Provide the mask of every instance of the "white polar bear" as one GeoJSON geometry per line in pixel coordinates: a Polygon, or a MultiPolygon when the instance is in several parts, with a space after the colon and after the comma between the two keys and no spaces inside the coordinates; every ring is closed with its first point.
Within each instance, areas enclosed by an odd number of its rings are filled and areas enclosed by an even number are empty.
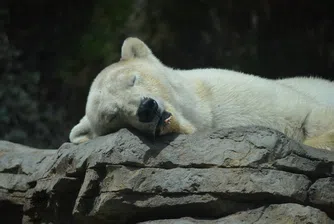
{"type": "Polygon", "coordinates": [[[120,61],[109,66],[100,72],[92,83],[89,93],[86,106],[86,114],[76,126],[70,132],[70,142],[78,143],[128,127],[132,127],[153,136],[171,133],[182,133],[187,134],[212,129],[254,125],[269,127],[280,131],[289,137],[317,148],[334,149],[334,136],[332,132],[334,128],[334,108],[322,105],[315,100],[275,81],[225,69],[208,69],[176,70],[162,64],[152,53],[145,43],[136,38],[128,38],[123,43],[120,61]]]}
{"type": "Polygon", "coordinates": [[[334,83],[328,80],[323,79],[315,77],[292,77],[294,78],[290,78],[278,79],[277,82],[279,83],[290,87],[291,88],[317,100],[319,102],[323,104],[333,105],[334,107],[334,83]]]}

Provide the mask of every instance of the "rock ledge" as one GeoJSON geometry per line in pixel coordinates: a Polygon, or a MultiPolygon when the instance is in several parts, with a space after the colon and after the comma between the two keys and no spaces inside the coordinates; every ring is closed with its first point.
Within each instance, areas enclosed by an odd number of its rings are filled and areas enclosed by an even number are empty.
{"type": "Polygon", "coordinates": [[[285,223],[334,223],[334,153],[324,150],[314,149],[297,143],[276,131],[261,127],[240,127],[190,135],[173,135],[162,137],[153,142],[143,137],[138,133],[123,129],[116,133],[101,137],[79,145],[65,143],[57,150],[48,150],[36,149],[0,140],[0,204],[1,210],[0,223],[160,223],[285,223]]]}

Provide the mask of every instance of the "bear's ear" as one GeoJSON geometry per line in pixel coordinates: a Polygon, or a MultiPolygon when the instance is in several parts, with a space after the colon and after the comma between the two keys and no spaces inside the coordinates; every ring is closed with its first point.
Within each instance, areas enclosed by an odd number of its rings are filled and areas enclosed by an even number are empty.
{"type": "Polygon", "coordinates": [[[92,128],[91,130],[90,124],[86,116],[84,116],[77,125],[75,125],[72,129],[70,133],[69,138],[71,142],[77,144],[85,142],[91,139],[92,139],[93,135],[92,128]]]}
{"type": "Polygon", "coordinates": [[[126,60],[134,58],[145,58],[152,55],[152,53],[148,46],[142,41],[139,39],[134,37],[130,37],[124,40],[121,50],[121,60],[126,60]]]}

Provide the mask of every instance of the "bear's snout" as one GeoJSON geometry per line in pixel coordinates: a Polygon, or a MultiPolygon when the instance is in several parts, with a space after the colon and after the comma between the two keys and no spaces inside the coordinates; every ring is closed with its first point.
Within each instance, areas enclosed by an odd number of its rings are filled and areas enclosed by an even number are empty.
{"type": "Polygon", "coordinates": [[[157,102],[154,99],[150,98],[143,98],[139,106],[137,113],[140,123],[141,122],[147,123],[153,121],[153,120],[157,115],[159,107],[157,102]]]}

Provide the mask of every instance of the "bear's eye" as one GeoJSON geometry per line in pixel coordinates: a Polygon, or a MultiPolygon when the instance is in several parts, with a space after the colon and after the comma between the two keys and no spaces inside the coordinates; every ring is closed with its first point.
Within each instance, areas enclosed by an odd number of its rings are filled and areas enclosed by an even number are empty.
{"type": "Polygon", "coordinates": [[[137,79],[137,76],[136,75],[132,77],[130,84],[130,86],[134,86],[137,79]]]}

